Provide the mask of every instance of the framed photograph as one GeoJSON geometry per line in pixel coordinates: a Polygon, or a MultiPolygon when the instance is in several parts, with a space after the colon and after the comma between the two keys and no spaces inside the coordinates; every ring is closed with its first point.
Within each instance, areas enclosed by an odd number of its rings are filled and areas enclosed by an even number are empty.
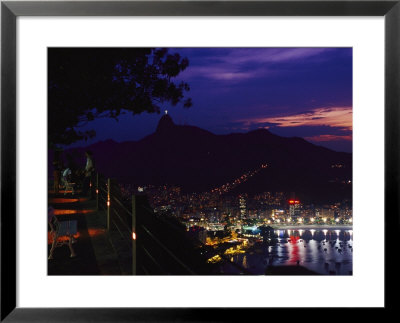
{"type": "Polygon", "coordinates": [[[398,234],[399,110],[399,26],[400,4],[396,1],[142,1],[44,2],[3,1],[1,7],[1,135],[2,139],[1,258],[1,319],[7,321],[169,321],[236,320],[239,314],[281,308],[392,308],[387,281],[398,281],[390,272],[389,257],[396,252],[390,238],[398,234]]]}

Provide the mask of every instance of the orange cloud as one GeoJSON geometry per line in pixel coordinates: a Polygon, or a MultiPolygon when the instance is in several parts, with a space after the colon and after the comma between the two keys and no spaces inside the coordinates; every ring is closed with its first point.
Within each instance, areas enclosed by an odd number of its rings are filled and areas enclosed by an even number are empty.
{"type": "Polygon", "coordinates": [[[317,108],[309,112],[296,114],[294,115],[263,118],[258,118],[243,120],[247,125],[271,123],[279,127],[315,126],[327,126],[344,128],[348,130],[352,130],[352,107],[320,107],[322,108],[317,108]]]}

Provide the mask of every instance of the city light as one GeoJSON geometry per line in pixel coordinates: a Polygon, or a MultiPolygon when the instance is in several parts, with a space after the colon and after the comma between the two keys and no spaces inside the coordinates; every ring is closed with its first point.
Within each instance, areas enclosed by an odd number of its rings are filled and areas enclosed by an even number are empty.
{"type": "MultiPolygon", "coordinates": [[[[231,189],[250,179],[251,173],[243,173],[238,178],[220,186],[218,190],[213,192],[194,193],[182,194],[180,187],[174,186],[133,186],[126,190],[127,198],[136,193],[139,187],[145,189],[152,207],[159,212],[169,212],[183,223],[187,232],[192,232],[192,226],[203,228],[202,232],[206,233],[202,240],[205,245],[213,247],[218,254],[212,254],[208,256],[208,263],[219,263],[225,261],[224,255],[229,257],[234,262],[238,261],[237,255],[246,255],[259,243],[264,242],[271,243],[272,238],[257,228],[261,226],[271,226],[277,236],[278,241],[283,238],[286,242],[298,243],[299,237],[310,239],[320,238],[319,231],[325,242],[333,238],[337,239],[338,230],[334,230],[333,225],[339,226],[344,221],[351,229],[352,211],[347,204],[335,203],[320,205],[315,205],[295,199],[289,199],[285,192],[262,192],[253,196],[249,194],[237,192],[230,194],[231,189]],[[329,223],[333,228],[324,230],[329,223]],[[307,228],[302,226],[305,224],[313,224],[307,228]],[[311,235],[307,238],[307,232],[311,235]],[[243,243],[243,239],[249,240],[243,243]]],[[[137,240],[136,234],[131,232],[132,242],[137,240]]],[[[309,247],[305,242],[304,247],[309,247]]],[[[327,248],[321,247],[321,251],[327,248]]]]}
{"type": "Polygon", "coordinates": [[[215,188],[211,190],[211,193],[219,193],[220,195],[224,193],[227,193],[239,185],[245,182],[250,178],[257,174],[261,169],[269,167],[268,166],[268,164],[262,164],[260,167],[252,171],[247,172],[230,183],[227,183],[219,187],[215,188]]]}
{"type": "Polygon", "coordinates": [[[223,259],[218,255],[216,255],[212,257],[207,260],[207,263],[217,263],[221,261],[223,259]]]}
{"type": "Polygon", "coordinates": [[[245,253],[245,250],[243,250],[239,247],[241,246],[237,246],[237,248],[236,249],[232,247],[227,249],[228,250],[225,250],[224,254],[227,255],[233,255],[245,253]]]}

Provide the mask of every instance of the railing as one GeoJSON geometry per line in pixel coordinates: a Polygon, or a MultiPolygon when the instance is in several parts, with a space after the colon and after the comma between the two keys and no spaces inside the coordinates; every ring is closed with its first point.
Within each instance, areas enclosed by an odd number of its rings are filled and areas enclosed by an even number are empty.
{"type": "Polygon", "coordinates": [[[96,199],[97,209],[104,212],[106,216],[105,226],[111,243],[117,253],[124,253],[125,263],[127,258],[131,265],[132,270],[131,271],[132,275],[136,275],[136,220],[135,207],[133,204],[131,211],[124,202],[121,195],[120,189],[115,181],[109,178],[105,180],[100,174],[96,174],[96,199]]]}
{"type": "MultiPolygon", "coordinates": [[[[186,253],[191,248],[180,248],[189,241],[184,230],[160,216],[156,216],[153,210],[148,204],[145,196],[133,195],[130,201],[122,197],[121,190],[116,181],[109,178],[105,179],[98,173],[95,182],[97,208],[106,214],[105,224],[109,237],[113,242],[114,249],[118,249],[115,243],[122,244],[131,258],[132,274],[180,274],[184,275],[207,274],[212,272],[207,272],[208,264],[201,268],[200,261],[196,263],[196,255],[186,253]],[[174,235],[174,239],[169,239],[170,235],[174,235]]],[[[233,262],[224,255],[217,253],[223,260],[242,274],[251,274],[248,270],[233,262]]],[[[205,250],[208,247],[199,240],[195,240],[196,244],[205,250]]]]}

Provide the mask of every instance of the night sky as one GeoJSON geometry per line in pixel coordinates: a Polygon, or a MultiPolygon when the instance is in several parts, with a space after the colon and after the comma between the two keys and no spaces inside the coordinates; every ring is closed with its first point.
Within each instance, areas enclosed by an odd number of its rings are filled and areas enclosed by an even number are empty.
{"type": "MultiPolygon", "coordinates": [[[[234,132],[246,132],[263,127],[280,136],[293,136],[302,137],[313,143],[339,151],[352,152],[352,48],[170,48],[170,53],[177,52],[189,59],[189,67],[177,77],[177,81],[183,80],[189,83],[191,89],[187,95],[193,99],[193,106],[186,110],[181,104],[173,107],[167,105],[162,109],[167,111],[176,124],[185,124],[197,126],[217,134],[226,134],[234,132]]],[[[88,124],[84,129],[95,129],[98,136],[87,142],[78,142],[72,146],[84,146],[102,140],[111,139],[118,141],[138,140],[155,131],[161,115],[155,114],[145,114],[133,116],[128,113],[119,117],[119,123],[111,119],[99,119],[88,124]]]]}

